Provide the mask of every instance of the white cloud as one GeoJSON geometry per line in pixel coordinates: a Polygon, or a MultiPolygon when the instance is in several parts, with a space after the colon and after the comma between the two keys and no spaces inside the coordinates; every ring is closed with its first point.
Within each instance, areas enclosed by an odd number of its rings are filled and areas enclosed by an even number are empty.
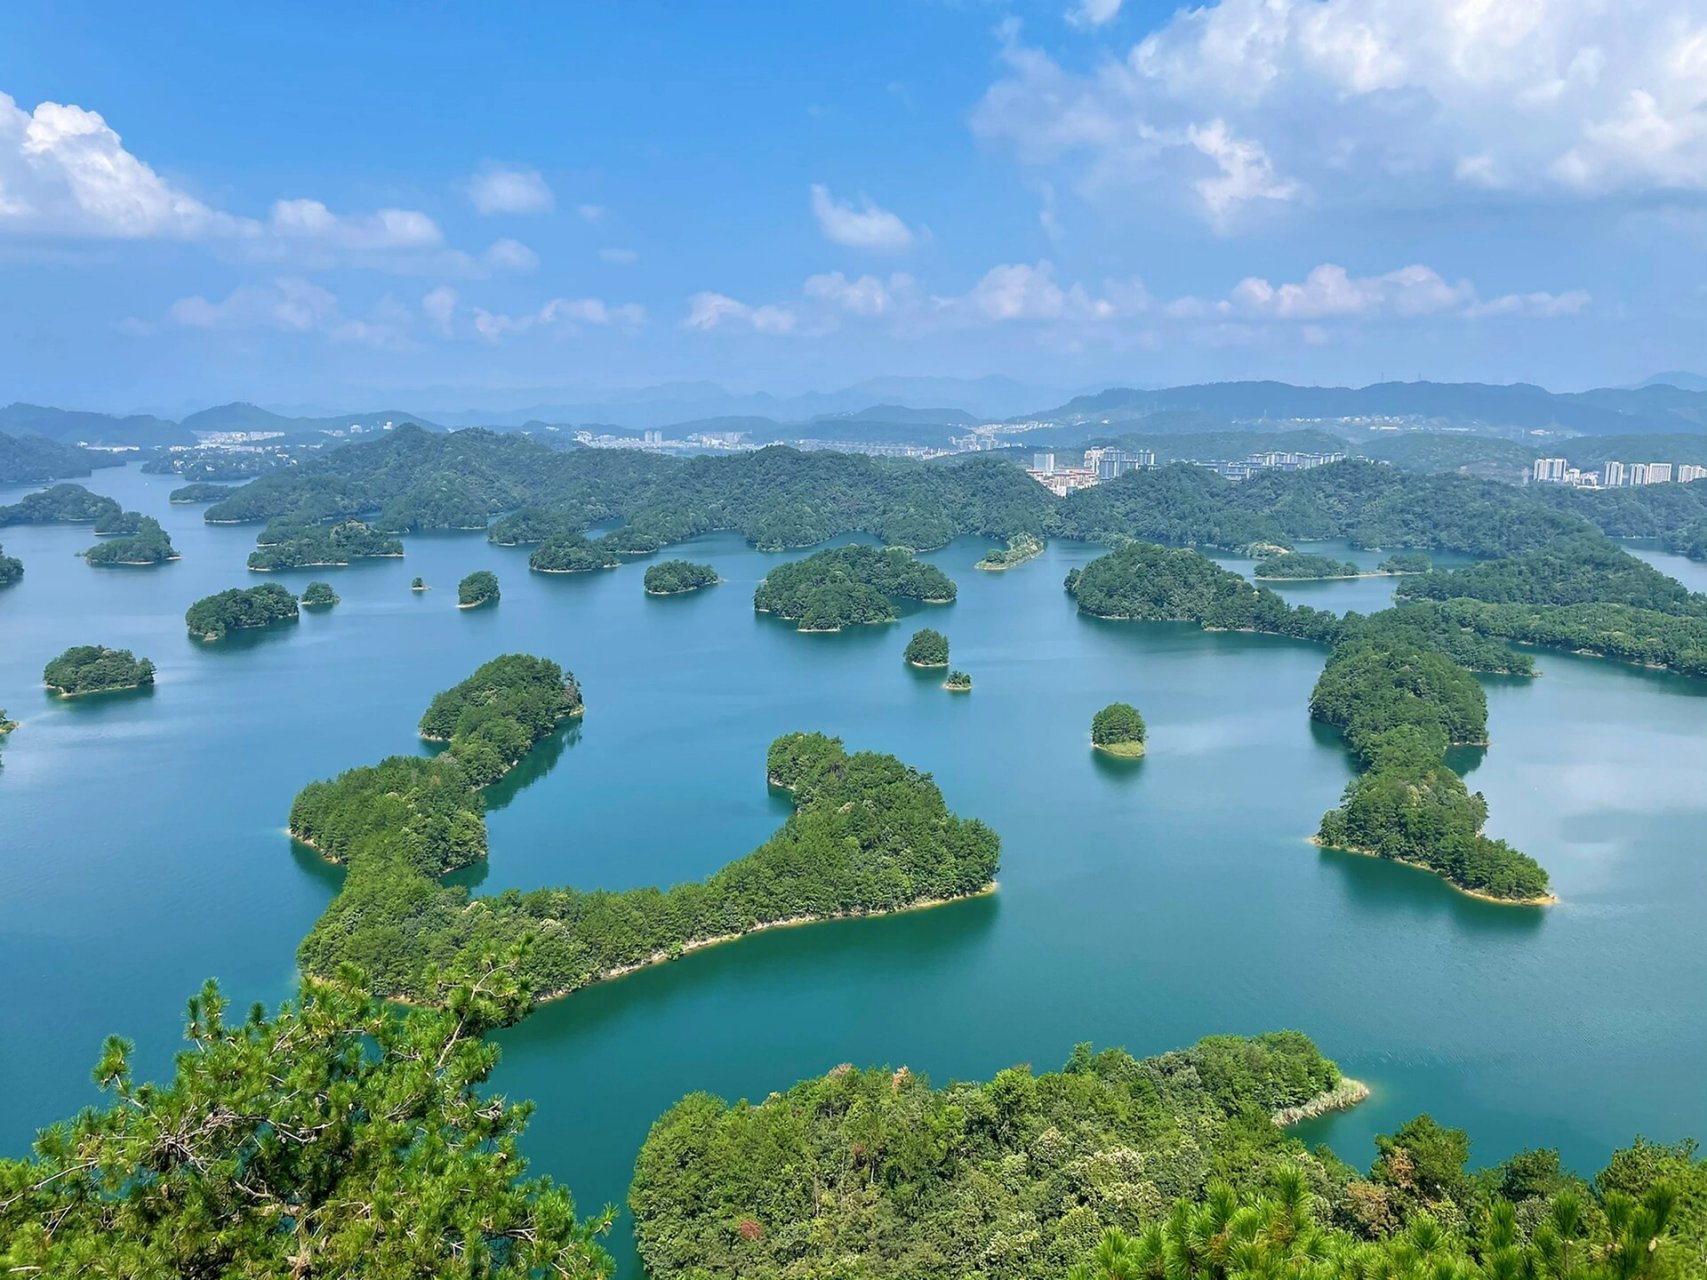
{"type": "Polygon", "coordinates": [[[811,208],[826,239],[847,247],[883,252],[902,252],[914,244],[917,235],[897,215],[879,207],[863,194],[858,206],[835,200],[823,184],[814,184],[810,190],[811,208]]]}
{"type": "Polygon", "coordinates": [[[539,256],[529,247],[513,239],[504,238],[495,242],[485,251],[484,262],[489,266],[498,270],[520,273],[530,272],[538,266],[539,256]]]}
{"type": "Polygon", "coordinates": [[[1509,294],[1482,301],[1470,280],[1448,281],[1432,268],[1418,264],[1374,276],[1354,276],[1337,264],[1322,264],[1311,270],[1301,282],[1274,284],[1261,276],[1242,279],[1224,300],[1214,301],[1185,296],[1168,303],[1164,313],[1176,320],[1242,319],[1306,322],[1318,342],[1324,332],[1318,322],[1339,320],[1412,319],[1423,317],[1462,317],[1520,316],[1543,319],[1576,313],[1590,304],[1590,295],[1582,290],[1509,294]]]}
{"type": "Polygon", "coordinates": [[[607,264],[624,266],[632,265],[638,261],[639,256],[637,252],[631,249],[611,247],[599,250],[599,258],[607,264]]]}
{"type": "Polygon", "coordinates": [[[685,327],[707,332],[721,328],[746,328],[759,333],[778,335],[794,332],[797,322],[797,315],[790,307],[773,304],[751,306],[727,295],[713,292],[699,292],[689,298],[689,314],[683,322],[685,327]]]}
{"type": "Polygon", "coordinates": [[[850,280],[841,271],[812,275],[802,285],[804,297],[828,304],[836,309],[858,317],[873,318],[890,314],[899,306],[911,300],[917,292],[913,278],[904,274],[891,275],[887,283],[869,274],[850,280]]]}
{"type": "Polygon", "coordinates": [[[1071,25],[1086,29],[1101,26],[1113,20],[1118,15],[1123,0],[1080,0],[1077,4],[1066,13],[1066,19],[1071,25]]]}
{"type": "Polygon", "coordinates": [[[600,205],[588,203],[582,203],[577,206],[577,214],[584,221],[590,224],[597,223],[603,220],[607,212],[606,208],[600,205]]]}
{"type": "Polygon", "coordinates": [[[218,301],[197,294],[176,300],[167,311],[167,319],[179,326],[205,330],[237,330],[268,329],[293,333],[320,333],[335,341],[382,347],[397,347],[405,344],[412,318],[407,309],[392,299],[382,299],[366,320],[346,317],[335,294],[301,277],[284,276],[264,285],[242,285],[218,301]]]}
{"type": "Polygon", "coordinates": [[[443,233],[430,216],[415,210],[381,209],[372,214],[342,215],[333,213],[323,202],[310,199],[290,199],[274,202],[267,227],[281,243],[294,242],[358,252],[431,249],[443,244],[443,233]]]}
{"type": "Polygon", "coordinates": [[[599,299],[558,297],[549,300],[535,311],[518,315],[495,313],[477,307],[473,314],[475,331],[488,340],[495,342],[506,336],[523,333],[538,328],[559,328],[573,333],[584,327],[613,328],[631,332],[643,326],[646,316],[644,308],[636,304],[610,305],[599,299]]]}
{"type": "Polygon", "coordinates": [[[1592,297],[1584,290],[1571,290],[1560,293],[1535,292],[1503,295],[1486,301],[1473,304],[1464,311],[1466,315],[1473,318],[1492,316],[1524,316],[1544,319],[1576,314],[1588,306],[1592,297]]]}
{"type": "Polygon", "coordinates": [[[514,168],[490,162],[468,178],[464,184],[467,195],[477,211],[483,215],[508,214],[531,214],[549,212],[554,206],[554,195],[538,170],[514,168]]]}
{"type": "Polygon", "coordinates": [[[1001,264],[989,270],[966,294],[956,297],[939,297],[932,299],[938,310],[966,321],[989,323],[1026,322],[1062,322],[1077,326],[1128,318],[1149,309],[1150,295],[1139,280],[1105,281],[1099,293],[1077,282],[1063,285],[1057,281],[1054,265],[1046,259],[1033,264],[1001,264]]]}
{"type": "Polygon", "coordinates": [[[422,312],[434,329],[442,335],[447,336],[451,333],[453,319],[459,299],[458,292],[453,288],[442,285],[436,287],[423,296],[421,304],[422,312]]]}
{"type": "Polygon", "coordinates": [[[1002,72],[974,113],[974,128],[982,137],[1009,144],[1028,165],[1065,165],[1088,195],[1128,194],[1161,181],[1195,193],[1205,214],[1224,221],[1244,208],[1296,198],[1431,203],[1494,189],[1540,198],[1579,198],[1669,190],[1707,191],[1707,6],[1696,0],[1309,0],[1223,0],[1179,11],[1122,55],[1077,71],[1018,41],[1015,25],[1003,27],[1002,72]]]}

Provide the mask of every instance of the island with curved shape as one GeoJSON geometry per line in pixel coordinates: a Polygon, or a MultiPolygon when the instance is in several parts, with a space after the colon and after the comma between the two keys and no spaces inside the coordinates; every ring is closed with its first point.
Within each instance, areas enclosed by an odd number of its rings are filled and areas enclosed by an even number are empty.
{"type": "Polygon", "coordinates": [[[1300,581],[1344,579],[1376,575],[1365,575],[1354,562],[1340,562],[1317,554],[1286,551],[1261,558],[1255,566],[1253,575],[1258,581],[1271,580],[1296,580],[1300,581]]]}
{"type": "Polygon", "coordinates": [[[540,543],[530,554],[528,563],[530,570],[543,573],[576,573],[618,568],[623,563],[619,554],[604,545],[604,540],[590,540],[579,534],[563,534],[540,543]]]}
{"type": "Polygon", "coordinates": [[[458,585],[458,609],[471,609],[498,602],[500,595],[498,579],[494,573],[480,569],[465,576],[458,585]]]}
{"type": "Polygon", "coordinates": [[[418,725],[419,734],[429,741],[445,743],[473,786],[487,786],[519,763],[528,750],[564,720],[584,714],[583,698],[574,676],[552,661],[522,654],[509,654],[487,661],[467,679],[435,696],[418,725]]]}
{"type": "Polygon", "coordinates": [[[1121,701],[1107,705],[1092,716],[1091,737],[1094,748],[1110,755],[1123,758],[1139,758],[1145,754],[1147,742],[1147,728],[1142,716],[1133,705],[1121,701]]]}
{"type": "Polygon", "coordinates": [[[308,584],[299,602],[302,607],[311,608],[329,608],[340,603],[340,598],[328,582],[315,581],[308,584]]]}
{"type": "Polygon", "coordinates": [[[111,537],[89,548],[82,554],[89,565],[112,567],[153,566],[180,559],[167,533],[155,519],[127,511],[119,525],[135,531],[125,536],[111,537]]]}
{"type": "Polygon", "coordinates": [[[1433,569],[1433,558],[1425,551],[1399,551],[1387,556],[1380,564],[1380,570],[1384,573],[1395,576],[1428,573],[1433,569]]]}
{"type": "Polygon", "coordinates": [[[297,620],[300,615],[298,599],[288,590],[274,582],[246,589],[234,588],[197,600],[185,614],[188,631],[198,639],[211,642],[222,638],[231,630],[265,627],[280,622],[297,620]]]}
{"type": "Polygon", "coordinates": [[[993,550],[987,553],[975,564],[975,568],[987,571],[1001,571],[1013,568],[1041,554],[1045,548],[1043,540],[1031,533],[1020,533],[1009,539],[1007,547],[1001,550],[993,550]]]}
{"type": "Polygon", "coordinates": [[[718,584],[721,580],[713,566],[684,560],[671,560],[648,566],[644,574],[644,591],[650,595],[671,595],[687,593],[718,584]]]}
{"type": "Polygon", "coordinates": [[[904,651],[904,659],[909,665],[919,668],[947,668],[949,661],[949,641],[943,633],[930,628],[923,628],[913,634],[904,651]]]}
{"type": "Polygon", "coordinates": [[[63,483],[27,495],[16,503],[0,508],[0,526],[14,524],[93,523],[108,515],[117,514],[120,510],[119,504],[111,498],[95,494],[79,484],[63,483]]]}
{"type": "Polygon", "coordinates": [[[973,681],[969,674],[960,670],[955,670],[950,672],[943,682],[943,688],[951,692],[970,692],[973,687],[973,681]]]}
{"type": "Polygon", "coordinates": [[[880,549],[855,545],[826,550],[773,568],[755,591],[754,609],[796,622],[798,631],[836,631],[850,625],[892,622],[900,616],[890,598],[909,599],[930,603],[950,603],[956,596],[956,585],[942,571],[897,548],[880,549]]]}
{"type": "Polygon", "coordinates": [[[117,650],[98,645],[72,646],[46,665],[43,674],[43,683],[62,696],[131,689],[154,684],[155,665],[147,659],[137,659],[131,650],[117,650]]]}
{"type": "Polygon", "coordinates": [[[20,559],[5,555],[3,546],[0,546],[0,587],[13,585],[22,579],[24,572],[24,565],[20,559]]]}
{"type": "Polygon", "coordinates": [[[170,491],[167,501],[173,505],[195,505],[215,503],[231,495],[235,486],[205,481],[197,481],[170,491]]]}
{"type": "Polygon", "coordinates": [[[377,531],[359,520],[349,519],[330,524],[271,521],[259,537],[257,550],[249,555],[247,565],[250,570],[260,572],[306,567],[342,567],[359,558],[401,558],[404,554],[403,544],[397,537],[377,531]]]}

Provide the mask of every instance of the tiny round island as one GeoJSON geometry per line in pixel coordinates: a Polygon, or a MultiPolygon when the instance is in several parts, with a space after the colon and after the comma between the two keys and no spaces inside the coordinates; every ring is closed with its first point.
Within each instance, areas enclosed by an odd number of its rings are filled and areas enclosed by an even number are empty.
{"type": "Polygon", "coordinates": [[[904,651],[904,659],[910,665],[917,668],[947,668],[949,661],[949,642],[943,634],[931,628],[924,628],[914,633],[904,651]]]}
{"type": "Polygon", "coordinates": [[[971,691],[973,683],[969,674],[963,671],[956,670],[949,673],[943,684],[943,688],[951,692],[962,693],[971,691]]]}
{"type": "Polygon", "coordinates": [[[1092,721],[1092,743],[1094,748],[1116,757],[1132,759],[1142,757],[1146,750],[1147,730],[1143,718],[1136,708],[1127,703],[1117,702],[1106,706],[1095,714],[1092,721]]]}

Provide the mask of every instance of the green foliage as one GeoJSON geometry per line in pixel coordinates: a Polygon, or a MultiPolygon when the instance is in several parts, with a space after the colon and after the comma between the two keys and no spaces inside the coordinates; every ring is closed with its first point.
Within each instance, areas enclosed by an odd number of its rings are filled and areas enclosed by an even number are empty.
{"type": "Polygon", "coordinates": [[[1262,558],[1255,566],[1255,576],[1259,579],[1278,579],[1312,580],[1356,577],[1361,572],[1355,563],[1335,561],[1327,557],[1309,553],[1286,552],[1262,558]]]}
{"type": "Polygon", "coordinates": [[[1448,744],[1484,743],[1487,739],[1486,695],[1470,673],[1445,655],[1398,641],[1374,643],[1357,636],[1335,651],[1312,692],[1310,710],[1312,718],[1341,728],[1352,751],[1367,762],[1373,739],[1389,730],[1404,725],[1439,728],[1448,744]]]}
{"type": "Polygon", "coordinates": [[[1409,578],[1397,587],[1400,598],[1445,600],[1467,598],[1498,604],[1568,605],[1609,603],[1668,613],[1707,617],[1707,596],[1695,595],[1675,579],[1601,537],[1593,534],[1560,539],[1524,554],[1450,570],[1437,570],[1409,578]]]}
{"type": "Polygon", "coordinates": [[[88,564],[102,566],[154,565],[178,558],[168,535],[155,519],[127,511],[114,521],[115,527],[135,530],[128,536],[112,537],[93,546],[83,553],[88,564]]]}
{"type": "Polygon", "coordinates": [[[1465,629],[1444,605],[1431,601],[1420,601],[1382,610],[1367,616],[1351,613],[1344,618],[1339,647],[1348,652],[1356,644],[1378,647],[1408,646],[1438,652],[1469,671],[1529,676],[1534,674],[1533,658],[1513,650],[1510,645],[1497,638],[1481,635],[1465,629]]]}
{"type": "Polygon", "coordinates": [[[101,536],[131,536],[141,532],[143,522],[146,518],[140,512],[111,510],[98,517],[93,528],[94,533],[101,536]]]}
{"type": "Polygon", "coordinates": [[[375,557],[400,557],[404,554],[403,543],[394,536],[378,532],[360,521],[351,519],[328,525],[315,522],[304,523],[291,520],[271,521],[258,539],[258,549],[248,557],[248,568],[258,571],[348,565],[353,559],[375,557]]]}
{"type": "Polygon", "coordinates": [[[913,665],[921,667],[947,667],[949,660],[949,643],[947,637],[934,629],[924,628],[914,633],[904,650],[904,660],[913,665]]]}
{"type": "Polygon", "coordinates": [[[492,1099],[485,1088],[499,1053],[475,1034],[515,1003],[501,972],[489,972],[457,992],[445,1011],[389,1008],[346,977],[309,985],[269,1019],[257,1005],[245,1021],[227,1021],[227,1005],[212,982],[189,1005],[186,1050],[166,1084],[137,1083],[130,1073],[128,1042],[111,1037],[93,1074],[112,1102],[41,1132],[29,1160],[0,1160],[0,1271],[17,1276],[190,1277],[442,1277],[460,1280],[514,1280],[547,1275],[584,1280],[608,1276],[613,1264],[598,1242],[609,1220],[578,1221],[569,1193],[546,1179],[529,1179],[518,1143],[532,1108],[492,1099]]]}
{"type": "Polygon", "coordinates": [[[119,513],[119,504],[110,498],[95,494],[80,485],[65,483],[27,495],[17,503],[0,508],[0,525],[54,523],[92,523],[107,515],[119,513]]]}
{"type": "Polygon", "coordinates": [[[1029,533],[1023,533],[1009,539],[1005,550],[991,550],[981,558],[976,567],[988,570],[999,570],[1013,567],[1041,554],[1045,545],[1041,539],[1029,533]]]}
{"type": "MultiPolygon", "coordinates": [[[[1581,490],[1571,486],[1553,485],[1535,486],[1538,499],[1587,520],[1611,537],[1670,538],[1685,526],[1707,518],[1707,483],[1684,484],[1667,483],[1599,490],[1581,490]]],[[[1635,458],[1640,454],[1620,454],[1620,458],[1635,458]]],[[[1572,452],[1574,461],[1579,453],[1573,441],[1572,452]]],[[[1669,453],[1649,456],[1677,457],[1669,453]]]]}
{"type": "Polygon", "coordinates": [[[1488,636],[1553,647],[1698,676],[1707,676],[1707,619],[1646,610],[1618,604],[1586,604],[1567,606],[1495,604],[1466,599],[1443,601],[1440,611],[1460,626],[1488,636]]]}
{"type": "Polygon", "coordinates": [[[1707,517],[1684,524],[1665,535],[1664,544],[1667,550],[1684,555],[1692,559],[1707,560],[1707,517]]]}
{"type": "Polygon", "coordinates": [[[515,766],[535,743],[552,732],[563,718],[581,714],[584,702],[574,677],[552,661],[519,653],[492,658],[463,682],[436,695],[418,726],[422,737],[449,744],[447,753],[459,760],[470,783],[485,786],[515,766]]]}
{"type": "Polygon", "coordinates": [[[1508,480],[1519,480],[1525,477],[1536,455],[1536,450],[1518,442],[1457,432],[1407,431],[1360,447],[1360,453],[1406,471],[1430,474],[1458,472],[1508,480]]]}
{"type": "MultiPolygon", "coordinates": [[[[298,464],[319,454],[319,446],[275,446],[263,451],[246,450],[240,451],[212,446],[194,447],[156,456],[141,463],[143,474],[178,475],[199,485],[210,482],[247,480],[298,464]]],[[[221,491],[201,500],[219,501],[236,491],[228,484],[217,486],[221,491]]]]}
{"type": "Polygon", "coordinates": [[[458,587],[458,597],[459,607],[470,608],[497,602],[500,597],[499,585],[495,574],[489,571],[482,570],[472,572],[461,580],[458,587]]]}
{"type": "Polygon", "coordinates": [[[877,549],[865,546],[848,546],[819,552],[802,560],[780,565],[771,571],[755,591],[754,608],[796,622],[802,631],[836,630],[850,624],[891,622],[899,616],[889,597],[938,602],[953,601],[957,586],[941,570],[918,560],[900,548],[877,549]]]}
{"type": "MultiPolygon", "coordinates": [[[[964,896],[987,888],[995,874],[1000,842],[986,826],[951,815],[933,782],[887,755],[845,753],[839,740],[800,733],[773,742],[767,762],[770,779],[793,790],[796,812],[765,845],[701,882],[617,892],[556,889],[470,900],[466,889],[436,885],[434,878],[485,854],[485,831],[468,753],[452,749],[434,761],[398,757],[305,789],[292,809],[291,830],[349,868],[341,891],[301,947],[298,960],[309,975],[333,974],[346,962],[363,966],[383,994],[434,1001],[494,950],[523,950],[518,972],[525,990],[536,999],[567,993],[612,974],[682,953],[698,944],[783,922],[898,910],[926,901],[964,896]]],[[[469,722],[471,700],[459,697],[429,711],[422,727],[469,722]]]]}
{"type": "Polygon", "coordinates": [[[130,688],[154,684],[155,665],[147,659],[137,659],[130,650],[116,650],[97,645],[71,646],[47,665],[43,673],[43,683],[65,695],[130,688]]]}
{"type": "Polygon", "coordinates": [[[200,639],[210,641],[223,637],[229,630],[267,626],[276,622],[294,620],[300,616],[298,602],[291,592],[275,582],[247,589],[232,589],[197,600],[185,614],[188,631],[200,639]]]}
{"type": "Polygon", "coordinates": [[[1105,746],[1134,743],[1143,744],[1147,739],[1147,728],[1139,711],[1129,703],[1117,702],[1106,705],[1093,716],[1091,731],[1093,745],[1105,746]]]}
{"type": "Polygon", "coordinates": [[[715,569],[710,565],[680,560],[669,560],[649,566],[644,573],[644,590],[650,594],[675,594],[692,591],[717,584],[720,580],[715,569]]]}
{"type": "Polygon", "coordinates": [[[973,680],[967,672],[955,670],[949,673],[945,679],[944,684],[945,688],[952,691],[969,691],[973,686],[973,680]]]}
{"type": "Polygon", "coordinates": [[[318,581],[308,583],[300,602],[301,606],[313,608],[328,608],[336,605],[340,599],[329,583],[318,581]]]}
{"type": "Polygon", "coordinates": [[[24,567],[22,561],[15,557],[3,555],[4,548],[0,545],[0,587],[9,586],[14,584],[21,580],[24,572],[24,567]]]}
{"type": "Polygon", "coordinates": [[[529,568],[539,572],[562,573],[582,572],[620,567],[622,560],[617,554],[604,545],[605,540],[591,541],[578,534],[556,535],[536,547],[529,557],[529,568]]]}
{"type": "Polygon", "coordinates": [[[1290,540],[1283,524],[1267,512],[1243,507],[1238,501],[1238,486],[1203,467],[1183,463],[1154,469],[1132,471],[1114,480],[1069,494],[1060,507],[1057,528],[1062,535],[1109,543],[1131,538],[1174,545],[1204,545],[1236,549],[1254,542],[1284,544],[1290,540]]]}
{"type": "Polygon", "coordinates": [[[939,1090],[909,1070],[839,1068],[753,1105],[691,1094],[656,1121],[641,1151],[629,1199],[642,1258],[653,1280],[771,1280],[810,1275],[913,1280],[917,1277],[1057,1278],[1112,1225],[1136,1231],[1178,1196],[1198,1196],[1218,1176],[1255,1188],[1276,1167],[1301,1171],[1308,1187],[1329,1195],[1345,1174],[1289,1138],[1269,1120],[1271,1111],[1306,1101],[1339,1083],[1338,1069],[1298,1032],[1250,1038],[1214,1037],[1190,1049],[1138,1061],[1118,1050],[1078,1048],[1063,1071],[1034,1076],[1027,1067],[1006,1068],[986,1084],[956,1083],[939,1090]]]}
{"type": "Polygon", "coordinates": [[[16,436],[0,434],[0,484],[15,485],[44,482],[70,476],[86,475],[96,468],[123,465],[123,458],[111,453],[85,449],[34,436],[16,436]]]}
{"type": "Polygon", "coordinates": [[[231,495],[234,491],[231,485],[199,481],[171,490],[168,501],[175,505],[191,505],[218,502],[231,495]]]}
{"type": "Polygon", "coordinates": [[[428,589],[422,577],[416,575],[411,582],[411,590],[416,591],[420,591],[428,589]]]}

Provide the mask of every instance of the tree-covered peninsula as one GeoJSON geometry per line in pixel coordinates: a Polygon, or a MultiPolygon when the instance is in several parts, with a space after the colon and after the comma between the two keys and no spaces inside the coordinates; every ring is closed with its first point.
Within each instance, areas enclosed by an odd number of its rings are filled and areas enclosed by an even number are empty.
{"type": "Polygon", "coordinates": [[[838,740],[807,733],[778,738],[768,753],[767,777],[793,794],[796,811],[769,842],[706,880],[661,890],[588,891],[566,888],[470,899],[467,889],[436,884],[436,878],[487,855],[480,782],[492,780],[491,762],[509,762],[518,745],[551,731],[572,681],[558,681],[540,660],[511,657],[441,697],[422,720],[422,731],[441,737],[450,728],[450,746],[436,758],[398,757],[305,788],[291,809],[291,833],[348,868],[341,891],[300,948],[299,961],[309,976],[330,975],[353,963],[369,974],[383,995],[435,1001],[493,951],[518,950],[520,981],[532,1000],[547,999],[721,939],[780,924],[893,911],[982,892],[993,883],[1000,843],[985,825],[953,816],[931,779],[884,755],[846,753],[838,740]]]}
{"type": "Polygon", "coordinates": [[[118,527],[135,530],[127,535],[107,538],[83,552],[86,563],[96,566],[148,566],[161,564],[180,558],[163,527],[153,518],[127,512],[118,527]]]}
{"type": "Polygon", "coordinates": [[[1280,1124],[1366,1095],[1298,1032],[1244,1038],[1221,1036],[1147,1059],[1081,1045],[1057,1073],[1012,1066],[985,1082],[954,1082],[941,1089],[908,1069],[842,1067],[754,1103],[690,1094],[656,1121],[639,1156],[629,1197],[640,1253],[652,1280],[783,1280],[812,1274],[882,1280],[971,1276],[1016,1280],[1684,1280],[1707,1247],[1707,1169],[1688,1145],[1627,1147],[1590,1183],[1562,1168],[1557,1151],[1525,1151],[1488,1170],[1470,1171],[1468,1135],[1421,1115],[1376,1139],[1378,1155],[1366,1174],[1290,1136],[1280,1124]]]}
{"type": "Polygon", "coordinates": [[[530,554],[528,563],[531,570],[544,573],[575,573],[618,568],[623,562],[621,556],[606,545],[606,539],[590,540],[579,534],[561,534],[539,544],[530,554]]]}
{"type": "Polygon", "coordinates": [[[267,571],[305,567],[339,567],[361,558],[403,557],[403,543],[394,536],[378,532],[359,520],[342,520],[332,524],[286,520],[271,521],[259,537],[257,550],[248,556],[248,568],[254,571],[267,571]]]}
{"type": "Polygon", "coordinates": [[[94,523],[104,516],[118,513],[121,507],[113,499],[93,493],[81,485],[64,483],[27,495],[16,503],[0,507],[0,525],[62,523],[94,523]]]}
{"type": "Polygon", "coordinates": [[[1433,569],[1433,558],[1426,552],[1418,551],[1400,551],[1386,556],[1379,566],[1381,572],[1391,575],[1402,575],[1427,573],[1433,569]]]}
{"type": "Polygon", "coordinates": [[[231,485],[203,481],[199,481],[171,490],[167,498],[171,505],[197,505],[218,502],[231,495],[234,491],[231,485]]]}
{"type": "Polygon", "coordinates": [[[800,631],[835,631],[849,625],[890,622],[900,617],[890,597],[936,603],[949,603],[956,597],[956,585],[940,570],[897,548],[878,549],[866,546],[848,546],[824,551],[772,569],[754,593],[754,609],[796,622],[800,631]]]}
{"type": "Polygon", "coordinates": [[[500,597],[499,583],[495,574],[489,571],[482,570],[472,572],[463,578],[458,586],[458,608],[470,609],[497,602],[500,597]]]}
{"type": "Polygon", "coordinates": [[[230,630],[264,627],[277,622],[296,620],[299,616],[299,605],[295,596],[283,586],[272,582],[247,589],[234,588],[197,600],[186,613],[185,621],[191,635],[204,641],[214,641],[224,637],[230,630]]]}
{"type": "Polygon", "coordinates": [[[82,448],[34,436],[18,436],[0,433],[0,484],[13,485],[40,483],[73,476],[89,475],[96,468],[123,466],[123,459],[113,453],[82,448]]]}
{"type": "Polygon", "coordinates": [[[1045,545],[1042,539],[1029,533],[1022,533],[1011,538],[1005,548],[988,552],[974,566],[979,569],[989,571],[1001,571],[1015,567],[1041,554],[1045,545]]]}
{"type": "Polygon", "coordinates": [[[483,1280],[606,1280],[613,1264],[599,1242],[609,1217],[581,1220],[567,1191],[544,1178],[531,1178],[517,1145],[532,1108],[492,1098],[486,1087],[499,1054],[479,1033],[509,1017],[517,1004],[511,978],[497,968],[474,975],[437,1010],[388,1006],[344,975],[326,975],[272,1013],[233,1018],[214,983],[189,1002],[186,1048],[168,1079],[147,1084],[132,1076],[129,1041],[109,1038],[93,1075],[108,1101],[45,1131],[27,1159],[0,1159],[0,1272],[21,1277],[105,1276],[125,1280],[163,1277],[479,1277],[483,1280]]]}
{"type": "Polygon", "coordinates": [[[1321,580],[1359,577],[1361,572],[1354,562],[1343,562],[1312,553],[1283,552],[1263,557],[1254,567],[1254,577],[1258,580],[1321,580]]]}
{"type": "Polygon", "coordinates": [[[72,646],[46,665],[43,674],[43,683],[63,696],[136,688],[154,684],[155,666],[149,659],[137,659],[132,651],[112,649],[97,645],[72,646]]]}
{"type": "Polygon", "coordinates": [[[340,598],[328,582],[315,581],[308,584],[299,602],[302,607],[313,608],[331,608],[340,602],[340,598]]]}
{"type": "Polygon", "coordinates": [[[17,558],[5,555],[3,546],[0,546],[0,587],[13,585],[22,579],[24,571],[23,562],[17,558]]]}
{"type": "Polygon", "coordinates": [[[1138,758],[1145,754],[1147,742],[1147,728],[1142,716],[1133,705],[1121,701],[1107,705],[1092,716],[1091,739],[1094,747],[1114,756],[1128,758],[1138,758]]]}
{"type": "Polygon", "coordinates": [[[930,628],[924,628],[914,633],[904,651],[904,660],[914,667],[927,668],[947,668],[949,661],[949,643],[945,634],[930,628]]]}
{"type": "Polygon", "coordinates": [[[721,582],[714,567],[710,565],[682,560],[670,560],[649,566],[645,571],[643,583],[645,592],[652,595],[669,595],[695,591],[721,582]]]}

